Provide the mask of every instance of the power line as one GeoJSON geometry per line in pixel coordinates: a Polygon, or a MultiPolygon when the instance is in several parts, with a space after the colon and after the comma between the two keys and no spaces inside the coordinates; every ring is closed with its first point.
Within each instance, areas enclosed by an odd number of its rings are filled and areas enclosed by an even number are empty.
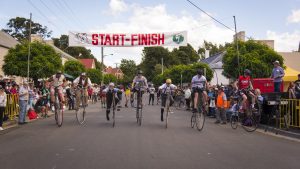
{"type": "Polygon", "coordinates": [[[70,10],[73,16],[76,20],[77,21],[78,21],[80,25],[84,26],[84,28],[86,28],[84,24],[83,25],[83,21],[82,23],[81,21],[77,16],[72,9],[67,3],[65,0],[62,1],[65,6],[69,9],[69,12],[70,10]]]}
{"type": "MultiPolygon", "coordinates": [[[[235,30],[226,25],[220,21],[209,14],[198,6],[189,0],[187,0],[188,2],[201,11],[212,19],[216,22],[220,24],[226,28],[234,32],[235,32],[235,30]]],[[[250,39],[252,38],[245,35],[244,37],[248,39],[250,39]]]]}
{"type": "Polygon", "coordinates": [[[47,21],[48,19],[48,22],[58,29],[62,32],[63,32],[59,27],[52,22],[51,22],[47,16],[43,14],[44,13],[40,11],[31,1],[32,0],[26,0],[37,10],[38,14],[39,12],[41,16],[43,16],[47,21]]]}
{"type": "Polygon", "coordinates": [[[234,30],[220,21],[215,18],[202,9],[198,6],[194,4],[194,3],[189,0],[187,0],[188,2],[198,9],[204,13],[212,19],[218,23],[222,25],[228,29],[234,32],[234,30]]]}
{"type": "MultiPolygon", "coordinates": [[[[60,16],[59,18],[57,14],[56,16],[56,13],[44,2],[42,1],[44,0],[40,0],[40,1],[51,13],[55,15],[55,17],[59,19],[64,23],[64,22],[60,16]]],[[[70,25],[70,27],[72,26],[67,23],[69,27],[70,25]]]]}

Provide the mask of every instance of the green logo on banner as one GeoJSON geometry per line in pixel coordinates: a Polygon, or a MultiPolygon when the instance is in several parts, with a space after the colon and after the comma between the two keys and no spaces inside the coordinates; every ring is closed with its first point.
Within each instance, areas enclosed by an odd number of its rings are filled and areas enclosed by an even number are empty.
{"type": "Polygon", "coordinates": [[[173,42],[177,43],[178,44],[179,44],[184,41],[184,36],[183,35],[177,34],[178,35],[173,35],[173,42]]]}

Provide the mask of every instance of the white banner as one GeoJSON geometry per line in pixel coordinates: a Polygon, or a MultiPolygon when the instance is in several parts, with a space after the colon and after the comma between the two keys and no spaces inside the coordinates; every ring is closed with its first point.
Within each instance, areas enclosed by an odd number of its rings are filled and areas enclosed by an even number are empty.
{"type": "Polygon", "coordinates": [[[93,46],[117,47],[133,47],[140,46],[138,47],[147,46],[187,46],[187,31],[176,32],[158,33],[119,33],[85,33],[73,32],[69,31],[69,46],[89,46],[89,47],[93,46]]]}

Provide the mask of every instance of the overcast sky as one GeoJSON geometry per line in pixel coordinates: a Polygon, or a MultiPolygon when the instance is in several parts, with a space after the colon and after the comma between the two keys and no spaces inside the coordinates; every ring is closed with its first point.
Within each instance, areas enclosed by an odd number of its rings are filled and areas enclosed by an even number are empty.
{"type": "MultiPolygon", "coordinates": [[[[53,32],[53,37],[58,37],[62,34],[67,34],[69,30],[75,31],[86,32],[128,33],[135,32],[166,32],[188,30],[188,41],[196,50],[205,40],[220,44],[227,42],[231,42],[234,32],[215,22],[206,15],[197,9],[185,0],[88,0],[0,0],[0,27],[4,29],[9,19],[18,16],[29,18],[29,13],[33,12],[33,20],[49,27],[53,32]]],[[[262,39],[275,40],[275,50],[280,51],[290,51],[298,49],[300,38],[300,0],[190,0],[201,8],[231,28],[234,28],[233,19],[234,14],[237,19],[237,27],[238,31],[245,30],[247,36],[256,39],[262,39]]],[[[113,56],[107,56],[104,61],[106,65],[116,65],[113,63],[120,63],[121,58],[132,59],[139,63],[141,59],[142,48],[110,48],[106,47],[104,51],[105,54],[113,54],[113,56]]],[[[101,52],[100,48],[93,47],[92,51],[96,58],[100,60],[101,52]]]]}

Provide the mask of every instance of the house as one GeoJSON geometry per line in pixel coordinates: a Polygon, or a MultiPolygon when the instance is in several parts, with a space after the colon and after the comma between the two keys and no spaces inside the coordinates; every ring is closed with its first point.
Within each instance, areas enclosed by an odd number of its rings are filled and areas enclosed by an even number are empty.
{"type": "Polygon", "coordinates": [[[86,69],[95,69],[96,68],[95,61],[94,59],[79,59],[80,62],[84,65],[86,69]]]}
{"type": "Polygon", "coordinates": [[[0,76],[4,77],[4,71],[3,73],[2,67],[4,63],[4,56],[8,54],[9,49],[15,47],[18,43],[19,45],[19,42],[11,36],[8,34],[2,31],[0,31],[0,65],[1,67],[0,72],[0,76]]]}
{"type": "Polygon", "coordinates": [[[286,67],[285,71],[285,75],[283,79],[284,83],[284,91],[286,91],[289,85],[289,83],[298,79],[297,75],[300,74],[300,66],[299,68],[300,62],[300,52],[278,52],[284,59],[284,63],[286,67]]]}
{"type": "Polygon", "coordinates": [[[223,70],[223,65],[222,60],[225,54],[225,52],[220,52],[222,53],[219,53],[201,60],[201,62],[208,64],[209,66],[213,71],[214,75],[210,83],[210,84],[215,85],[219,85],[223,84],[224,85],[228,85],[229,83],[229,79],[227,78],[222,74],[223,70]]]}
{"type": "Polygon", "coordinates": [[[60,54],[62,61],[62,65],[64,65],[66,61],[73,60],[77,60],[77,59],[63,51],[55,46],[53,40],[43,40],[43,39],[40,35],[34,34],[31,35],[31,40],[32,42],[35,41],[41,42],[46,44],[52,47],[56,52],[60,54]]]}
{"type": "Polygon", "coordinates": [[[121,69],[119,68],[113,68],[110,66],[104,69],[104,74],[111,74],[117,77],[117,79],[123,79],[124,75],[121,69]]]}

